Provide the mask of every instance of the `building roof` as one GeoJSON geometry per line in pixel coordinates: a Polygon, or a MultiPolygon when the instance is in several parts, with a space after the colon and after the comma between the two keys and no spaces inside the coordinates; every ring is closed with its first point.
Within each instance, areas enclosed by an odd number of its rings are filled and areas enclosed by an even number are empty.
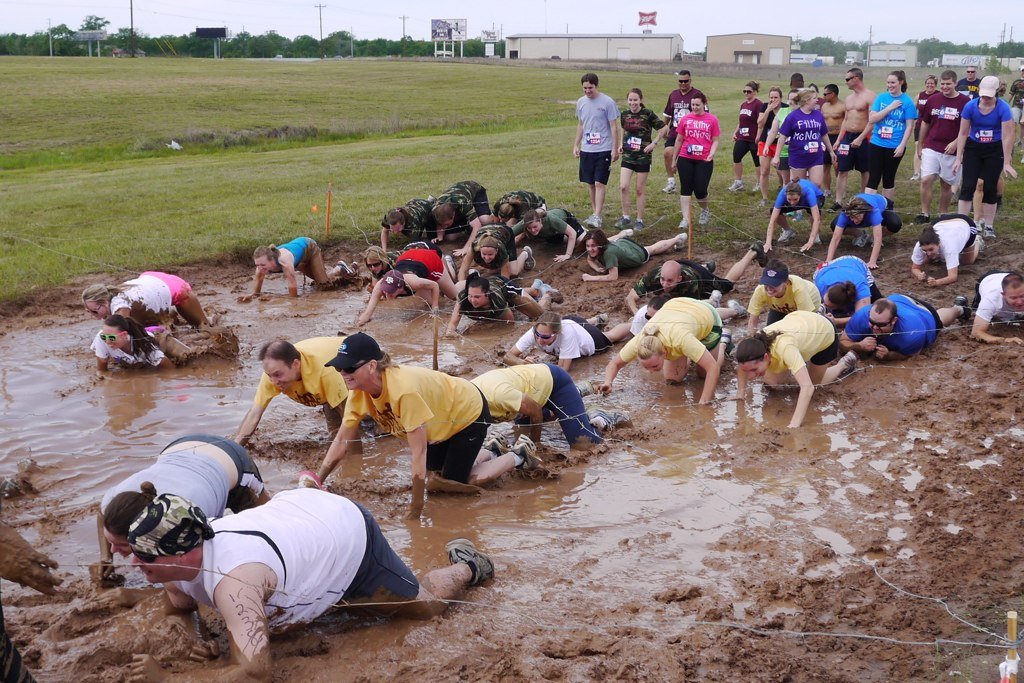
{"type": "Polygon", "coordinates": [[[519,33],[521,34],[508,35],[504,38],[509,39],[536,38],[556,38],[560,39],[569,38],[628,38],[632,39],[639,38],[677,38],[683,40],[680,34],[629,33],[587,34],[574,34],[576,33],[559,34],[519,33]]]}
{"type": "Polygon", "coordinates": [[[751,32],[744,32],[742,33],[720,34],[707,36],[708,39],[713,38],[720,38],[736,36],[747,35],[771,37],[777,37],[792,40],[791,36],[779,34],[770,34],[751,32]]]}

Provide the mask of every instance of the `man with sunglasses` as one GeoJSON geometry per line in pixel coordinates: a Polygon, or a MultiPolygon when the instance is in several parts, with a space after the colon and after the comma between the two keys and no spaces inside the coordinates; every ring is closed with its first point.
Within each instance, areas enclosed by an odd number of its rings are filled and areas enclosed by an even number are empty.
{"type": "Polygon", "coordinates": [[[877,300],[869,307],[862,308],[853,314],[840,337],[841,351],[846,352],[853,350],[859,354],[872,357],[879,361],[904,360],[917,354],[935,342],[939,331],[959,320],[965,322],[969,319],[970,311],[965,297],[959,296],[955,298],[952,306],[936,309],[925,301],[899,294],[893,294],[877,300]]]}
{"type": "MultiPolygon", "coordinates": [[[[322,491],[302,488],[280,492],[265,505],[210,521],[200,508],[172,493],[156,495],[129,526],[128,540],[134,564],[151,583],[162,583],[170,606],[180,612],[194,611],[200,603],[216,609],[224,620],[231,648],[232,664],[218,671],[217,680],[269,680],[272,672],[269,634],[315,620],[335,606],[373,613],[423,619],[437,616],[466,589],[493,577],[493,562],[466,538],[453,539],[446,544],[449,566],[427,572],[421,583],[389,545],[376,520],[365,508],[349,499],[322,491]]],[[[128,671],[131,680],[143,680],[160,665],[149,655],[135,655],[128,671]]]]}
{"type": "Polygon", "coordinates": [[[846,86],[853,92],[845,100],[846,114],[838,134],[837,159],[837,172],[835,200],[831,210],[836,211],[841,209],[847,186],[849,172],[855,169],[861,173],[861,193],[866,189],[868,177],[868,163],[870,128],[868,124],[868,114],[876,94],[863,84],[863,71],[855,66],[849,70],[845,77],[846,86]]]}
{"type": "Polygon", "coordinates": [[[967,66],[965,69],[965,77],[959,80],[956,85],[956,91],[973,99],[979,98],[981,80],[978,76],[978,70],[976,66],[967,66]]]}
{"type": "Polygon", "coordinates": [[[677,76],[678,88],[670,93],[663,115],[668,124],[669,132],[665,141],[664,164],[668,180],[662,192],[668,194],[676,192],[677,188],[674,163],[675,155],[673,150],[677,135],[677,128],[680,120],[690,112],[690,102],[694,97],[698,97],[704,102],[706,111],[710,112],[710,106],[703,92],[692,86],[692,76],[690,70],[679,70],[677,76]]]}

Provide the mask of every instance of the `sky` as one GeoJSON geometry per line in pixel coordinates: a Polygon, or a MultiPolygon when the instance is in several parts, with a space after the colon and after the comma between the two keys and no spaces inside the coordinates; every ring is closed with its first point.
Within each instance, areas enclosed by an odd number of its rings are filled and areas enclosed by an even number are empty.
{"type": "MultiPolygon", "coordinates": [[[[220,0],[133,0],[136,30],[152,36],[190,34],[197,27],[227,27],[233,34],[244,30],[256,35],[273,29],[289,39],[304,34],[319,37],[321,11],[324,36],[338,30],[352,31],[357,39],[374,38],[400,39],[404,17],[405,33],[415,39],[429,39],[431,19],[467,19],[469,38],[479,37],[482,30],[495,30],[504,35],[531,33],[638,33],[638,11],[658,11],[657,33],[680,33],[687,51],[703,51],[707,35],[748,32],[790,35],[803,38],[828,36],[838,40],[890,42],[933,37],[954,42],[998,44],[1005,25],[1005,39],[1024,39],[1024,20],[1014,36],[1012,5],[992,0],[977,0],[968,4],[951,0],[933,0],[925,4],[912,2],[886,7],[884,25],[876,12],[842,12],[842,18],[820,5],[822,21],[815,23],[799,3],[791,5],[800,22],[784,11],[768,13],[766,8],[786,6],[760,0],[732,0],[724,13],[718,3],[662,3],[636,4],[619,0],[519,0],[515,3],[447,1],[391,0],[382,6],[360,6],[349,0],[220,0]],[[969,21],[949,22],[949,17],[963,16],[967,9],[969,21]]],[[[0,0],[0,33],[31,33],[45,30],[49,21],[77,29],[88,14],[108,18],[110,32],[129,25],[129,0],[0,0]]]]}

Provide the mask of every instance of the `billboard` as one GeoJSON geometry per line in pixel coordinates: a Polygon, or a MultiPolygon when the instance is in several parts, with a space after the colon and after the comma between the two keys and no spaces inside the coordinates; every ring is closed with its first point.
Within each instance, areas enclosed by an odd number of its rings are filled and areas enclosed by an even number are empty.
{"type": "Polygon", "coordinates": [[[467,25],[467,19],[435,19],[431,21],[431,40],[436,41],[466,41],[468,38],[467,25]]]}
{"type": "Polygon", "coordinates": [[[100,41],[107,40],[108,35],[105,30],[85,30],[81,31],[75,32],[74,36],[75,40],[84,42],[95,41],[100,41]]]}

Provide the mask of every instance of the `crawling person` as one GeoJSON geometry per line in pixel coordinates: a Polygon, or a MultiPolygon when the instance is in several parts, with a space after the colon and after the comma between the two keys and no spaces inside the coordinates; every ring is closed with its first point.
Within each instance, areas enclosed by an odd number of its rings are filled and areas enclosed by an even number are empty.
{"type": "Polygon", "coordinates": [[[533,321],[549,309],[553,301],[563,301],[559,291],[537,279],[531,288],[522,288],[506,278],[498,275],[488,277],[476,276],[470,279],[459,292],[457,302],[453,309],[445,334],[450,337],[455,334],[464,316],[476,321],[482,320],[512,323],[516,321],[518,313],[533,321]]]}
{"type": "Polygon", "coordinates": [[[975,316],[970,336],[980,341],[991,344],[1009,344],[1024,345],[1024,340],[1020,337],[994,335],[991,330],[994,325],[1011,323],[1018,324],[1024,321],[1024,279],[1019,272],[988,272],[980,278],[976,287],[976,295],[972,306],[975,310],[975,316]]]}
{"type": "Polygon", "coordinates": [[[607,315],[602,313],[586,321],[578,316],[564,316],[552,311],[547,311],[537,319],[531,330],[522,335],[506,354],[504,360],[508,365],[516,365],[537,363],[541,360],[531,353],[535,347],[543,352],[556,357],[558,366],[567,371],[571,368],[572,360],[597,354],[610,349],[612,345],[626,338],[629,333],[628,329],[617,328],[606,332],[599,329],[599,325],[607,322],[607,315]]]}
{"type": "Polygon", "coordinates": [[[439,309],[441,294],[452,301],[457,299],[456,285],[446,270],[442,261],[440,250],[435,248],[417,248],[405,251],[395,261],[393,269],[383,274],[375,285],[366,308],[357,321],[357,325],[363,326],[372,320],[375,311],[382,298],[389,300],[402,296],[417,295],[429,304],[432,311],[439,309]]]}
{"type": "Polygon", "coordinates": [[[940,217],[934,224],[923,229],[911,255],[911,273],[918,280],[930,286],[941,286],[954,283],[958,280],[959,265],[970,265],[975,263],[984,244],[975,222],[967,216],[957,214],[940,217]],[[939,278],[928,275],[923,267],[928,263],[941,261],[945,263],[946,275],[939,278]]]}
{"type": "MultiPolygon", "coordinates": [[[[107,371],[111,365],[124,369],[169,368],[175,365],[161,348],[154,334],[164,335],[165,339],[169,336],[161,327],[142,328],[134,319],[115,314],[104,319],[102,327],[93,340],[91,348],[95,355],[98,373],[107,371]]],[[[188,348],[183,348],[176,354],[183,362],[188,356],[188,348]]],[[[179,347],[184,346],[172,339],[164,343],[169,347],[172,342],[179,347]]]]}
{"type": "Polygon", "coordinates": [[[210,324],[199,300],[189,283],[177,276],[156,271],[146,271],[137,277],[115,286],[100,284],[90,285],[83,290],[81,297],[86,310],[93,318],[101,320],[113,314],[130,317],[143,325],[153,325],[170,324],[175,311],[191,325],[196,328],[210,324]]]}
{"type": "Polygon", "coordinates": [[[402,206],[391,209],[385,215],[381,223],[380,248],[386,253],[388,249],[389,236],[403,235],[412,241],[428,240],[432,238],[436,230],[436,224],[432,211],[434,203],[432,199],[417,199],[409,200],[402,206]]]}
{"type": "Polygon", "coordinates": [[[255,249],[253,255],[255,270],[252,293],[238,298],[241,303],[249,302],[260,295],[265,277],[270,274],[283,273],[286,280],[289,297],[298,297],[298,282],[295,274],[298,272],[311,279],[319,286],[328,286],[344,272],[340,264],[328,270],[325,267],[320,248],[316,241],[307,237],[298,237],[287,243],[277,246],[262,246],[255,249]]]}

